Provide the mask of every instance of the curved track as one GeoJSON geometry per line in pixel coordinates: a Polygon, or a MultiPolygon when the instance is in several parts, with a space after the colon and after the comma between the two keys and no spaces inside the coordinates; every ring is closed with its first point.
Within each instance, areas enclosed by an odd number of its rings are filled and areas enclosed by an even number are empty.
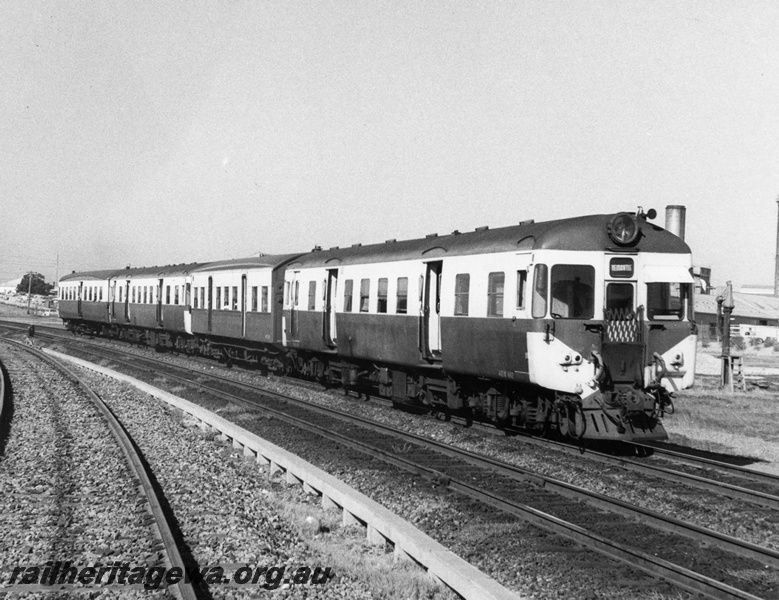
{"type": "MultiPolygon", "coordinates": [[[[724,582],[694,570],[704,566],[689,557],[700,544],[717,548],[727,554],[720,557],[721,564],[731,563],[735,557],[754,562],[754,568],[779,568],[779,553],[720,534],[537,474],[358,417],[263,390],[223,377],[196,371],[199,381],[193,381],[192,371],[132,355],[132,359],[117,358],[118,351],[102,348],[99,353],[106,358],[124,363],[126,368],[154,373],[181,385],[193,387],[241,405],[260,409],[300,428],[431,479],[477,501],[502,510],[596,550],[601,553],[674,583],[682,588],[716,598],[755,598],[751,591],[737,589],[735,581],[724,582]],[[634,533],[636,521],[651,526],[651,530],[645,530],[643,544],[637,544],[634,533]],[[673,555],[671,560],[658,559],[656,554],[673,555]],[[241,390],[241,396],[226,390],[231,388],[241,390]],[[587,503],[591,508],[583,511],[581,502],[587,503]]],[[[714,566],[713,572],[722,571],[722,566],[714,566]]]]}
{"type": "MultiPolygon", "coordinates": [[[[168,568],[179,568],[181,573],[185,572],[185,565],[168,519],[144,461],[126,431],[100,397],[80,378],[64,365],[36,349],[5,338],[3,342],[30,354],[38,360],[56,369],[69,381],[79,387],[83,393],[94,405],[101,414],[115,441],[121,449],[132,477],[139,484],[138,489],[142,494],[143,501],[139,499],[138,503],[144,502],[150,515],[147,521],[155,541],[152,549],[163,553],[162,560],[168,568]]],[[[168,589],[181,600],[195,600],[199,597],[191,583],[183,579],[168,589]]],[[[3,381],[0,387],[5,389],[7,382],[3,381]]],[[[3,380],[7,373],[3,367],[3,380]]]]}

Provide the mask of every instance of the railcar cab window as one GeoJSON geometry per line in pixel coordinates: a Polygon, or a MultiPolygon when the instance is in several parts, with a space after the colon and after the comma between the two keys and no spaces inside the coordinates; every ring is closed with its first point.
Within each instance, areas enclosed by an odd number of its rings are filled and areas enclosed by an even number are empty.
{"type": "Polygon", "coordinates": [[[215,304],[217,309],[221,309],[221,289],[223,289],[219,286],[216,286],[216,300],[215,304]]]}
{"type": "Polygon", "coordinates": [[[232,293],[231,297],[232,301],[231,308],[232,306],[232,310],[238,310],[238,287],[233,285],[232,289],[232,293]]]}
{"type": "Polygon", "coordinates": [[[369,312],[370,288],[370,279],[362,279],[360,287],[360,312],[369,312]]]}
{"type": "Polygon", "coordinates": [[[649,320],[662,320],[675,321],[682,320],[685,315],[685,307],[687,306],[688,315],[692,313],[691,305],[692,301],[691,284],[675,282],[653,282],[647,284],[647,316],[649,320]]]}
{"type": "Polygon", "coordinates": [[[268,305],[268,286],[262,286],[261,293],[261,308],[262,312],[269,312],[268,305]]]}
{"type": "Polygon", "coordinates": [[[609,283],[606,292],[606,311],[619,311],[624,313],[626,311],[632,311],[634,306],[634,289],[632,283],[609,283]]]}
{"type": "Polygon", "coordinates": [[[381,278],[378,280],[377,303],[377,313],[387,313],[388,307],[388,278],[381,278]]]}
{"type": "Polygon", "coordinates": [[[494,272],[489,274],[488,279],[488,306],[487,317],[503,317],[504,285],[505,287],[505,273],[501,272],[494,272]]]}
{"type": "Polygon", "coordinates": [[[408,277],[399,277],[397,281],[396,311],[397,314],[407,314],[408,290],[408,277]]]}
{"type": "Polygon", "coordinates": [[[469,298],[470,276],[469,274],[457,274],[455,280],[455,307],[454,312],[455,316],[468,316],[469,312],[469,298]]]}
{"type": "Polygon", "coordinates": [[[258,286],[252,286],[251,291],[251,312],[258,312],[258,286]]]}
{"type": "Polygon", "coordinates": [[[551,282],[551,316],[555,318],[572,319],[592,319],[594,314],[594,291],[595,269],[589,265],[554,265],[552,269],[551,282]]]}
{"type": "Polygon", "coordinates": [[[345,281],[344,286],[344,303],[343,312],[352,312],[353,294],[353,280],[350,279],[345,281]]]}

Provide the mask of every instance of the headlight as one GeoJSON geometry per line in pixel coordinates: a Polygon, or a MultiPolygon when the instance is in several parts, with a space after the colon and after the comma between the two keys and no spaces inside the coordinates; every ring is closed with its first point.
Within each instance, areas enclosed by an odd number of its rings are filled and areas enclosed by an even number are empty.
{"type": "Polygon", "coordinates": [[[639,232],[638,224],[632,215],[625,213],[619,213],[610,219],[607,229],[610,238],[619,245],[628,245],[632,243],[637,239],[639,232]]]}

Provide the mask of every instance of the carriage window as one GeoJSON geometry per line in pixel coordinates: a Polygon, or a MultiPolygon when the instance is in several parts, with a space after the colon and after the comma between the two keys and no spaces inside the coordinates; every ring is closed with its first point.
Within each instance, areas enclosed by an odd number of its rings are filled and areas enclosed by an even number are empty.
{"type": "Polygon", "coordinates": [[[517,272],[517,289],[516,308],[519,310],[525,310],[525,291],[527,280],[527,270],[521,270],[517,272]]]}
{"type": "Polygon", "coordinates": [[[377,297],[378,295],[377,312],[380,313],[387,313],[388,305],[388,278],[380,278],[378,281],[378,288],[377,297]]]}
{"type": "Polygon", "coordinates": [[[629,283],[609,283],[607,287],[606,298],[606,310],[611,311],[618,310],[623,312],[627,311],[632,313],[634,304],[634,294],[633,285],[629,283]]]}
{"type": "Polygon", "coordinates": [[[454,312],[455,316],[467,316],[469,313],[469,294],[470,274],[457,274],[455,280],[455,305],[454,312]]]}
{"type": "Polygon", "coordinates": [[[534,277],[534,283],[532,307],[532,316],[535,318],[541,318],[545,317],[547,311],[548,291],[548,265],[540,264],[535,266],[534,277]]]}
{"type": "Polygon", "coordinates": [[[294,292],[293,305],[296,307],[300,306],[299,305],[299,292],[300,282],[295,280],[294,285],[294,292]]]}
{"type": "Polygon", "coordinates": [[[352,312],[353,292],[353,280],[345,280],[344,289],[344,305],[343,312],[352,312]]]}
{"type": "Polygon", "coordinates": [[[102,301],[103,299],[103,288],[99,288],[99,300],[102,301]]]}
{"type": "Polygon", "coordinates": [[[251,291],[251,311],[256,312],[258,309],[258,286],[252,286],[251,291]]]}
{"type": "Polygon", "coordinates": [[[261,308],[262,312],[269,312],[268,303],[268,286],[262,286],[261,293],[261,308]]]}
{"type": "Polygon", "coordinates": [[[175,286],[174,287],[174,304],[178,305],[179,303],[179,286],[177,285],[175,286]]]}
{"type": "Polygon", "coordinates": [[[201,287],[200,290],[200,303],[202,308],[204,309],[206,308],[205,299],[205,287],[201,287]]]}
{"type": "Polygon", "coordinates": [[[221,292],[222,288],[220,286],[216,286],[216,307],[217,309],[221,309],[221,292]]]}
{"type": "Polygon", "coordinates": [[[196,309],[199,307],[199,287],[195,287],[194,290],[193,308],[196,309]]]}
{"type": "MultiPolygon", "coordinates": [[[[684,319],[685,306],[692,302],[691,284],[675,282],[647,283],[647,315],[649,320],[680,320],[684,319]]],[[[687,311],[691,311],[689,305],[687,311]]]]}
{"type": "Polygon", "coordinates": [[[170,304],[171,296],[171,287],[169,284],[166,288],[165,304],[170,304]]]}
{"type": "Polygon", "coordinates": [[[554,265],[552,269],[551,284],[551,292],[552,300],[551,313],[554,318],[591,319],[594,314],[594,286],[595,272],[594,267],[587,265],[554,265]]]}
{"type": "Polygon", "coordinates": [[[232,293],[231,297],[232,301],[232,310],[238,310],[238,290],[237,286],[233,286],[232,289],[232,293]]]}
{"type": "Polygon", "coordinates": [[[408,285],[408,277],[400,277],[397,281],[396,310],[396,314],[407,314],[408,285]]]}
{"type": "Polygon", "coordinates": [[[488,305],[487,316],[494,317],[503,317],[503,301],[504,293],[505,273],[501,272],[494,272],[489,274],[488,281],[488,305]]]}
{"type": "Polygon", "coordinates": [[[132,303],[136,303],[136,286],[132,286],[132,303]]]}
{"type": "Polygon", "coordinates": [[[315,311],[316,295],[316,281],[309,281],[308,298],[308,311],[315,311]]]}
{"type": "Polygon", "coordinates": [[[369,312],[370,285],[370,279],[362,279],[360,287],[360,312],[369,312]]]}

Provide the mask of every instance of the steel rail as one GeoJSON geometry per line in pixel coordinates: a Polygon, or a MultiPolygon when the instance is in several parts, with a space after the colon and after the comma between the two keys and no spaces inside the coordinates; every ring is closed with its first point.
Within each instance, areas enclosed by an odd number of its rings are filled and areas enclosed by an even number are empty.
{"type": "MultiPolygon", "coordinates": [[[[520,433],[520,438],[525,443],[546,448],[552,448],[568,454],[579,454],[586,452],[589,459],[636,472],[676,482],[733,499],[743,500],[765,508],[779,510],[779,496],[726,482],[718,481],[662,466],[639,462],[628,457],[615,456],[589,449],[584,449],[561,442],[547,439],[539,439],[520,433]]],[[[733,475],[759,483],[779,486],[779,476],[763,473],[727,463],[667,449],[658,444],[625,443],[635,447],[652,451],[658,456],[699,468],[707,468],[715,470],[726,475],[733,475]]],[[[23,331],[25,329],[16,323],[0,321],[4,325],[23,331]]],[[[45,334],[54,337],[67,337],[52,327],[52,332],[45,334]]],[[[126,355],[131,354],[118,349],[111,350],[126,355]]],[[[235,381],[221,377],[225,381],[238,385],[235,381]]],[[[220,378],[217,374],[210,377],[220,378]]]]}
{"type": "MultiPolygon", "coordinates": [[[[327,428],[225,391],[164,371],[163,376],[193,387],[200,388],[241,405],[253,408],[260,408],[289,423],[327,438],[451,488],[473,499],[484,502],[546,529],[588,546],[611,558],[641,569],[652,576],[665,579],[689,591],[723,599],[753,599],[757,597],[721,582],[620,543],[615,542],[587,529],[526,505],[505,499],[478,488],[452,475],[390,453],[327,428]]],[[[272,392],[216,375],[199,373],[206,377],[216,379],[254,392],[275,396],[285,401],[353,423],[396,436],[403,440],[425,445],[450,456],[454,456],[481,467],[485,466],[518,479],[533,481],[546,489],[571,497],[584,500],[595,506],[653,525],[661,529],[710,544],[732,553],[759,561],[779,569],[779,553],[756,545],[610,498],[588,490],[485,457],[362,418],[272,392]]],[[[182,370],[186,368],[163,363],[167,366],[182,370]]],[[[141,359],[153,363],[153,359],[141,359]]]]}
{"type": "MultiPolygon", "coordinates": [[[[561,495],[583,501],[592,506],[648,524],[658,529],[712,545],[726,551],[779,569],[779,552],[645,508],[633,505],[623,501],[495,459],[411,433],[355,415],[267,390],[215,374],[206,374],[168,363],[161,363],[149,358],[139,358],[151,364],[163,364],[167,367],[194,373],[249,391],[275,397],[290,403],[340,420],[394,436],[405,441],[428,447],[444,455],[462,460],[481,468],[488,467],[493,471],[517,480],[529,481],[561,495]]],[[[254,408],[258,407],[258,403],[166,371],[163,375],[184,384],[222,395],[237,403],[254,408]]],[[[278,417],[301,427],[316,429],[323,436],[330,436],[330,430],[266,406],[260,406],[278,417]]],[[[428,475],[435,480],[444,481],[452,476],[423,466],[417,472],[428,475]]],[[[404,464],[392,462],[398,458],[379,450],[386,461],[400,466],[404,464]]],[[[348,439],[339,439],[342,443],[348,443],[348,439]]]]}
{"type": "Polygon", "coordinates": [[[60,371],[68,380],[81,388],[104,417],[115,439],[124,453],[128,465],[135,479],[139,482],[154,520],[154,527],[163,543],[168,567],[181,569],[182,578],[174,587],[180,600],[198,600],[198,596],[192,584],[186,576],[187,570],[171,528],[161,504],[160,499],[151,481],[149,472],[128,432],[101,398],[80,378],[62,363],[38,350],[13,340],[5,339],[3,341],[17,346],[60,371]]]}

